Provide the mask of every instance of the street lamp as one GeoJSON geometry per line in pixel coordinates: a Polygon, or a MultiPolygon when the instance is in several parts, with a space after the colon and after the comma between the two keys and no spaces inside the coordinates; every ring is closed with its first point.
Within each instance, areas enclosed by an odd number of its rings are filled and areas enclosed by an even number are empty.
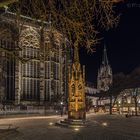
{"type": "Polygon", "coordinates": [[[60,102],[61,106],[61,118],[63,115],[63,103],[64,105],[63,101],[60,102]]]}
{"type": "Polygon", "coordinates": [[[63,102],[59,103],[62,105],[63,105],[63,102]]]}
{"type": "Polygon", "coordinates": [[[130,104],[131,103],[130,99],[126,101],[128,102],[126,103],[130,104]]]}
{"type": "Polygon", "coordinates": [[[119,100],[118,102],[120,106],[121,102],[121,101],[119,100]]]}
{"type": "Polygon", "coordinates": [[[118,104],[118,108],[119,114],[123,113],[121,111],[121,107],[122,99],[119,98],[118,102],[117,106],[118,104]]]}

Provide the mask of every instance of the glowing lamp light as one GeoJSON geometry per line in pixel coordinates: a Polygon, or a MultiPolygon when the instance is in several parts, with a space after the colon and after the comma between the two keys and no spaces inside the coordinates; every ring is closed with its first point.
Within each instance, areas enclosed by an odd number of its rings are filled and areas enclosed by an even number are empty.
{"type": "Polygon", "coordinates": [[[131,101],[130,100],[127,101],[130,105],[131,101]]]}
{"type": "Polygon", "coordinates": [[[59,103],[62,105],[63,105],[63,102],[59,103]]]}
{"type": "Polygon", "coordinates": [[[79,128],[74,128],[75,131],[79,131],[79,128]]]}
{"type": "Polygon", "coordinates": [[[54,124],[51,122],[48,124],[51,126],[54,124]]]}
{"type": "Polygon", "coordinates": [[[121,101],[117,102],[120,104],[121,104],[121,101]]]}
{"type": "Polygon", "coordinates": [[[108,125],[105,121],[104,123],[103,121],[102,126],[107,126],[108,125]]]}

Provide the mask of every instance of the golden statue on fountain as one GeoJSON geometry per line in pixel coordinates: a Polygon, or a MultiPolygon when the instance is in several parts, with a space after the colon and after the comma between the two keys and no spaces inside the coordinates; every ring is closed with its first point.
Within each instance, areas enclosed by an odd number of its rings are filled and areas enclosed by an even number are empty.
{"type": "Polygon", "coordinates": [[[68,118],[57,123],[55,124],[57,125],[67,127],[82,127],[86,126],[86,112],[85,95],[85,69],[84,65],[82,70],[81,67],[79,59],[78,45],[75,45],[74,50],[74,57],[72,65],[69,67],[68,76],[68,118]]]}
{"type": "Polygon", "coordinates": [[[85,101],[85,68],[83,65],[83,69],[82,71],[79,59],[78,46],[75,46],[74,51],[74,58],[73,63],[71,67],[69,67],[68,84],[69,91],[68,96],[68,119],[80,119],[84,120],[86,118],[85,101]]]}

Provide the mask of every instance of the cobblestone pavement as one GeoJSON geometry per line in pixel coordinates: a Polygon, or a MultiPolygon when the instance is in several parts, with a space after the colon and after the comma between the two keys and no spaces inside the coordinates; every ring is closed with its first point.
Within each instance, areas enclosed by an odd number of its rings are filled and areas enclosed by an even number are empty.
{"type": "Polygon", "coordinates": [[[0,140],[140,140],[140,117],[136,117],[126,118],[124,116],[114,115],[109,116],[111,115],[94,114],[90,114],[87,118],[90,122],[89,126],[85,128],[81,128],[78,130],[70,129],[66,128],[62,128],[55,126],[54,127],[54,123],[62,118],[58,116],[42,117],[22,118],[14,118],[0,119],[0,125],[5,124],[12,124],[19,127],[18,131],[0,131],[0,140]]]}

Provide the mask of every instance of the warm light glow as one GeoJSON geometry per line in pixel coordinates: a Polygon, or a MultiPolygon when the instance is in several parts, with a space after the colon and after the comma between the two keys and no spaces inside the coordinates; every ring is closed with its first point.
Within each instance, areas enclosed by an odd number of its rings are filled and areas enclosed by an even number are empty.
{"type": "Polygon", "coordinates": [[[108,124],[105,122],[102,123],[103,126],[107,126],[108,124]]]}
{"type": "Polygon", "coordinates": [[[63,102],[59,103],[62,105],[63,105],[63,102]]]}
{"type": "Polygon", "coordinates": [[[54,118],[58,118],[58,116],[54,115],[50,116],[41,116],[27,117],[21,117],[17,118],[19,117],[15,118],[6,118],[2,119],[3,121],[6,120],[4,121],[9,120],[14,121],[14,120],[18,121],[19,120],[28,120],[39,119],[43,119],[54,118]]]}
{"type": "Polygon", "coordinates": [[[54,124],[51,122],[48,124],[51,126],[54,124]]]}
{"type": "Polygon", "coordinates": [[[130,100],[127,101],[130,105],[131,101],[130,100]]]}
{"type": "Polygon", "coordinates": [[[74,128],[75,131],[79,131],[79,128],[74,128]]]}

